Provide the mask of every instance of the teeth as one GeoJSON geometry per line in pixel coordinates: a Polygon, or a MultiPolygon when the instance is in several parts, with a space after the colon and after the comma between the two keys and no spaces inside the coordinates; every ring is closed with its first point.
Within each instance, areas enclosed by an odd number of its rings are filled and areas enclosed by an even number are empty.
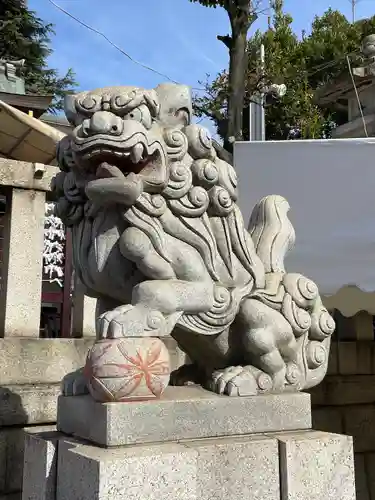
{"type": "Polygon", "coordinates": [[[133,163],[139,163],[142,158],[143,153],[144,149],[142,144],[137,144],[132,148],[131,155],[131,159],[133,163]]]}

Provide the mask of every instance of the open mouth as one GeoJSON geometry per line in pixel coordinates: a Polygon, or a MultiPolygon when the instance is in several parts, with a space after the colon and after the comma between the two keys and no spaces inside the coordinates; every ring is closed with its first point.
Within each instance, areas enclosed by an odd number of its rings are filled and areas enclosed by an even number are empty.
{"type": "Polygon", "coordinates": [[[80,161],[85,168],[93,173],[98,178],[117,176],[121,175],[125,177],[131,173],[138,174],[145,170],[156,170],[161,164],[161,156],[159,150],[155,150],[153,154],[148,154],[146,147],[141,143],[137,143],[132,147],[126,150],[113,148],[99,147],[98,146],[91,148],[80,155],[80,161]]]}

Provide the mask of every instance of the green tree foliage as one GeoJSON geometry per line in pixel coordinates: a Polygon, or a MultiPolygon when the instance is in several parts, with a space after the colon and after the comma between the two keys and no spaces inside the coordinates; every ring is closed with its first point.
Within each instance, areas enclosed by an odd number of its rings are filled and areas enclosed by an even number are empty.
{"type": "MultiPolygon", "coordinates": [[[[316,101],[316,91],[322,86],[332,82],[343,74],[348,74],[346,55],[349,55],[353,65],[360,63],[359,50],[363,37],[375,31],[375,17],[351,24],[342,13],[329,9],[323,16],[314,18],[310,34],[299,36],[292,29],[292,17],[283,11],[283,0],[274,0],[272,4],[273,16],[269,28],[264,34],[257,30],[247,43],[247,53],[248,63],[245,96],[245,107],[264,86],[274,83],[287,85],[287,91],[284,97],[266,102],[266,139],[313,138],[328,137],[333,123],[340,124],[346,119],[335,107],[321,108],[316,101]],[[265,47],[266,58],[264,72],[261,71],[259,53],[262,42],[265,47]]],[[[223,139],[227,133],[228,72],[224,71],[211,82],[208,77],[205,86],[205,95],[195,98],[196,115],[211,117],[217,126],[218,133],[223,139]]]]}
{"type": "Polygon", "coordinates": [[[48,68],[47,59],[52,52],[50,45],[50,38],[54,33],[52,25],[44,23],[34,12],[28,9],[25,0],[0,0],[0,58],[12,60],[25,59],[25,65],[23,72],[27,93],[46,95],[54,95],[55,99],[51,111],[62,109],[62,97],[76,85],[74,72],[70,68],[65,76],[61,77],[55,69],[48,68]]]}

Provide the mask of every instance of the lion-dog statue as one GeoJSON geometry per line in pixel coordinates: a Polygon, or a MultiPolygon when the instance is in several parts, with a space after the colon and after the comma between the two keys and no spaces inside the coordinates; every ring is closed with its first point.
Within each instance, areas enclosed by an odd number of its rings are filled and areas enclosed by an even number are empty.
{"type": "MultiPolygon", "coordinates": [[[[234,168],[225,161],[205,128],[192,123],[192,102],[190,89],[184,85],[162,84],[153,90],[131,87],[109,87],[67,96],[65,103],[65,114],[75,130],[59,142],[57,154],[60,171],[52,183],[56,198],[56,213],[72,231],[74,269],[89,295],[97,298],[96,325],[98,339],[145,335],[157,337],[172,336],[192,362],[171,373],[171,385],[196,383],[213,392],[230,396],[244,396],[272,392],[299,391],[317,385],[326,373],[331,335],[336,325],[322,302],[315,283],[301,275],[285,272],[284,257],[295,241],[294,230],[287,216],[289,205],[281,196],[272,195],[264,198],[255,206],[247,230],[237,203],[237,177],[234,168]]],[[[83,383],[64,385],[65,396],[84,393],[83,383]]]]}

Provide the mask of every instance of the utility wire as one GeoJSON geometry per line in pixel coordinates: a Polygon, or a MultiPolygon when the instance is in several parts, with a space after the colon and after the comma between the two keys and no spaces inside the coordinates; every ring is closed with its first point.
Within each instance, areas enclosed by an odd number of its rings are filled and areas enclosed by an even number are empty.
{"type": "MultiPolygon", "coordinates": [[[[87,24],[80,19],[69,12],[56,3],[54,0],[48,0],[49,3],[82,26],[105,39],[107,43],[108,43],[126,57],[132,62],[172,82],[172,83],[179,84],[179,83],[163,73],[158,71],[151,67],[138,61],[116,44],[109,39],[104,33],[93,27],[87,24]]],[[[351,57],[359,52],[354,52],[346,56],[323,63],[312,68],[305,75],[310,76],[335,66],[339,63],[346,57],[355,92],[357,97],[366,135],[367,135],[367,130],[360,102],[358,93],[353,74],[349,57],[351,57]]],[[[205,89],[192,87],[193,90],[200,91],[205,91],[205,89]]],[[[354,0],[355,4],[359,0],[354,0]]]]}
{"type": "MultiPolygon", "coordinates": [[[[165,78],[173,83],[178,84],[178,82],[174,80],[167,75],[158,71],[153,68],[138,61],[116,44],[109,39],[104,33],[93,27],[87,24],[63,8],[59,5],[53,0],[49,0],[47,1],[60,11],[87,29],[102,37],[113,47],[126,57],[132,62],[164,78],[165,78]]],[[[201,91],[205,89],[191,87],[193,88],[191,89],[201,91]]]]}
{"type": "Polygon", "coordinates": [[[361,115],[364,130],[366,137],[369,137],[368,134],[366,123],[364,116],[362,107],[359,96],[358,90],[355,81],[350,61],[349,56],[346,57],[346,58],[353,86],[355,92],[359,110],[361,115]]]}

